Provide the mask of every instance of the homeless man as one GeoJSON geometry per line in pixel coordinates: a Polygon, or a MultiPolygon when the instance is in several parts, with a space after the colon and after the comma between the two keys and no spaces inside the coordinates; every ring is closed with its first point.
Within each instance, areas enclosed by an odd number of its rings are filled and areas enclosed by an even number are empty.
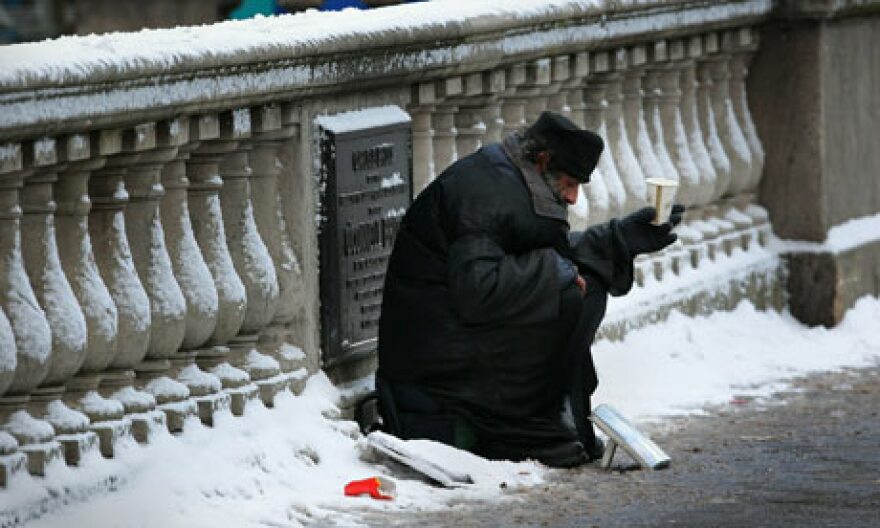
{"type": "Polygon", "coordinates": [[[589,423],[590,396],[598,384],[589,348],[605,312],[607,294],[624,295],[632,286],[634,256],[661,249],[677,238],[669,231],[681,218],[681,207],[675,207],[671,223],[655,226],[651,207],[591,228],[570,243],[566,206],[577,201],[579,184],[587,183],[604,147],[601,137],[556,114],[544,112],[534,125],[457,161],[421,192],[404,217],[390,257],[379,328],[377,391],[385,429],[403,438],[427,438],[472,451],[487,458],[518,460],[533,458],[551,466],[572,467],[602,456],[603,447],[589,423]]]}

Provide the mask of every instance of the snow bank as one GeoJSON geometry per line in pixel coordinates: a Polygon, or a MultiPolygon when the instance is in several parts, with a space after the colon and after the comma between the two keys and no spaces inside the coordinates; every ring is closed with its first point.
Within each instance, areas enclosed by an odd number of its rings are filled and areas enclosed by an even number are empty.
{"type": "Polygon", "coordinates": [[[19,477],[7,491],[0,491],[0,525],[3,511],[10,504],[32,503],[67,489],[81,489],[79,499],[85,502],[57,509],[28,525],[33,527],[88,526],[92,528],[176,526],[215,528],[219,526],[296,526],[328,516],[340,524],[354,521],[355,512],[362,508],[400,510],[418,507],[442,508],[466,498],[490,498],[541,482],[545,468],[533,463],[491,462],[458,450],[429,442],[419,442],[423,451],[446,460],[472,475],[476,483],[465,490],[441,490],[417,480],[399,479],[382,466],[361,461],[359,455],[366,443],[353,422],[336,420],[339,392],[322,373],[311,378],[302,396],[280,395],[271,411],[256,402],[248,407],[245,418],[222,415],[212,431],[193,419],[186,424],[186,434],[176,438],[167,435],[156,439],[148,446],[130,445],[115,460],[88,459],[80,469],[70,469],[62,465],[53,466],[44,480],[19,477]],[[389,475],[397,483],[397,497],[391,502],[377,502],[365,497],[345,498],[342,489],[348,481],[382,474],[389,475]],[[113,474],[120,478],[110,493],[92,483],[107,482],[113,474]],[[90,486],[98,491],[87,497],[90,486]]]}
{"type": "Polygon", "coordinates": [[[643,419],[664,415],[698,412],[707,405],[725,403],[735,395],[764,396],[782,388],[781,380],[808,373],[880,364],[880,299],[869,297],[861,298],[834,329],[804,327],[788,313],[759,312],[749,302],[742,302],[733,312],[719,312],[703,317],[688,317],[675,312],[666,322],[630,332],[622,342],[601,341],[594,346],[593,353],[600,380],[593,404],[610,403],[630,418],[643,419]]]}

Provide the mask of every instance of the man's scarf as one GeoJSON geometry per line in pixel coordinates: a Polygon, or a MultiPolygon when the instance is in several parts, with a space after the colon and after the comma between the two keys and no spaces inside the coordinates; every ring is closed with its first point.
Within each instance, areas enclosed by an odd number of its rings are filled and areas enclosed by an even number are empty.
{"type": "Polygon", "coordinates": [[[506,136],[502,143],[505,151],[510,159],[521,171],[531,196],[535,213],[541,216],[567,221],[567,204],[561,195],[556,184],[557,177],[548,171],[539,172],[533,163],[523,158],[521,146],[521,136],[515,132],[506,136]]]}

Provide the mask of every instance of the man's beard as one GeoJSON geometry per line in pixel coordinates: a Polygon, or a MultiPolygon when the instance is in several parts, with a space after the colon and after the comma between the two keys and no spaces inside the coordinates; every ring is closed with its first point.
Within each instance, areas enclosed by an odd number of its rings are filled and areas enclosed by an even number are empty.
{"type": "Polygon", "coordinates": [[[563,196],[560,188],[559,177],[553,172],[549,170],[545,170],[540,173],[545,182],[548,186],[557,202],[561,204],[566,208],[568,205],[563,196]]]}

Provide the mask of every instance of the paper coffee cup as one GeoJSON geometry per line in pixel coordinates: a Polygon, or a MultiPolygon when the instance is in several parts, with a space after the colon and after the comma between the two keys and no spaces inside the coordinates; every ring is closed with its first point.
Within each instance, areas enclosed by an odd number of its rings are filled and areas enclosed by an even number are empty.
{"type": "Polygon", "coordinates": [[[647,178],[646,180],[648,191],[648,205],[654,207],[657,213],[652,223],[658,225],[668,222],[670,217],[676,191],[678,186],[678,182],[674,180],[663,178],[647,178]]]}

